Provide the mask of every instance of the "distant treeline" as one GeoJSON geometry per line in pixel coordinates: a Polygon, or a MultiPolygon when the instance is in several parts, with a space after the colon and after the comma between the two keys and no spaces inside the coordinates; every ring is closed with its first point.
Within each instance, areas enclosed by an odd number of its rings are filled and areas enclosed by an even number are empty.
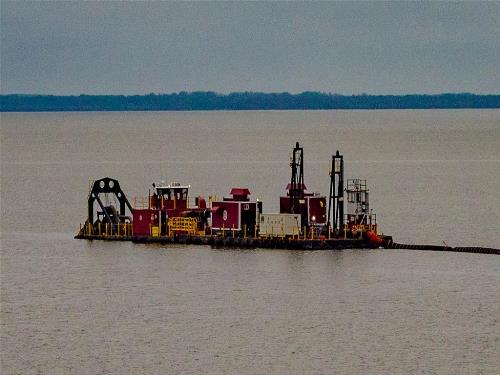
{"type": "Polygon", "coordinates": [[[119,95],[90,95],[68,96],[42,95],[0,95],[0,111],[4,112],[49,111],[147,111],[174,110],[179,111],[202,110],[283,110],[332,109],[418,109],[447,108],[500,108],[500,95],[477,95],[468,93],[429,95],[368,95],[364,94],[352,96],[317,92],[305,92],[298,94],[278,93],[241,92],[226,94],[221,94],[213,92],[179,92],[181,93],[163,94],[133,95],[129,96],[119,95]]]}

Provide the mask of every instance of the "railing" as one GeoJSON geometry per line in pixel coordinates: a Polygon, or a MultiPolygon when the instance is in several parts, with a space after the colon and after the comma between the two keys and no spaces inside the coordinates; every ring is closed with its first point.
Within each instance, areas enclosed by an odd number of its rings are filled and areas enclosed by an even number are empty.
{"type": "MultiPolygon", "coordinates": [[[[146,209],[155,207],[155,209],[162,209],[167,208],[167,204],[168,200],[162,197],[161,197],[156,200],[152,194],[149,198],[146,196],[139,196],[133,197],[132,203],[133,209],[146,209]]],[[[196,202],[196,198],[188,198],[186,201],[186,207],[189,208],[193,207],[197,207],[196,202]]],[[[169,202],[174,202],[174,209],[175,207],[175,202],[173,199],[169,202]]]]}
{"type": "Polygon", "coordinates": [[[118,237],[122,237],[133,236],[133,227],[131,223],[122,223],[118,224],[104,223],[98,223],[96,227],[90,223],[86,222],[83,226],[80,223],[80,234],[89,236],[118,237]]]}
{"type": "Polygon", "coordinates": [[[174,217],[172,218],[168,218],[167,223],[168,227],[169,235],[170,236],[176,233],[184,233],[192,235],[197,235],[197,218],[179,217],[174,217]]]}
{"type": "Polygon", "coordinates": [[[345,225],[344,223],[344,238],[347,238],[347,233],[349,232],[354,236],[359,236],[359,238],[363,238],[363,233],[367,232],[368,231],[372,231],[376,233],[374,234],[378,234],[377,225],[378,224],[350,224],[346,223],[345,225]]]}
{"type": "MultiPolygon", "coordinates": [[[[80,234],[86,236],[115,237],[130,237],[134,235],[133,230],[133,225],[130,223],[110,224],[112,223],[99,223],[95,226],[90,223],[85,223],[84,225],[80,224],[80,234]]],[[[254,227],[254,238],[289,238],[294,240],[321,239],[321,228],[312,226],[308,230],[307,227],[300,228],[296,226],[292,227],[292,233],[286,233],[283,225],[276,228],[272,225],[267,228],[265,234],[257,234],[257,227],[254,227]]],[[[168,236],[172,236],[178,233],[193,235],[205,235],[203,233],[198,232],[197,218],[177,217],[167,219],[168,236]]],[[[377,224],[362,225],[364,224],[350,225],[346,223],[343,228],[344,238],[355,236],[359,238],[363,238],[365,232],[370,231],[377,233],[377,224]]],[[[150,235],[154,237],[160,236],[159,227],[154,227],[150,226],[150,235]]],[[[222,228],[223,237],[225,232],[232,232],[232,237],[235,237],[237,230],[233,228],[222,228]]],[[[242,233],[244,238],[247,238],[247,228],[245,224],[242,233]]],[[[328,231],[327,239],[331,239],[331,226],[328,231]]]]}

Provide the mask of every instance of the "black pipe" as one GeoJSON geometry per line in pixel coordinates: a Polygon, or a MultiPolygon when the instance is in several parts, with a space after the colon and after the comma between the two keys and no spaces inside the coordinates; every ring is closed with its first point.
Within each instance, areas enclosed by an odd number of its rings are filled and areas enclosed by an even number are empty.
{"type": "Polygon", "coordinates": [[[427,245],[422,245],[402,244],[396,243],[389,239],[383,246],[384,248],[389,249],[395,249],[418,250],[440,251],[459,252],[476,253],[489,254],[500,255],[500,249],[489,248],[479,247],[451,247],[447,246],[427,245]]]}

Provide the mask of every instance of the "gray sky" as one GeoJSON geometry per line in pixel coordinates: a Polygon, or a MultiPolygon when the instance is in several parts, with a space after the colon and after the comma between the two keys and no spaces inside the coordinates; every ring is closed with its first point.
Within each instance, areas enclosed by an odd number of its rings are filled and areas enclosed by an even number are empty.
{"type": "Polygon", "coordinates": [[[298,92],[309,90],[348,94],[365,92],[382,94],[460,92],[500,93],[500,2],[449,3],[435,2],[364,3],[359,2],[283,3],[268,2],[250,3],[88,2],[26,2],[1,0],[1,93],[96,94],[134,94],[202,90],[225,92],[235,91],[298,92]]]}

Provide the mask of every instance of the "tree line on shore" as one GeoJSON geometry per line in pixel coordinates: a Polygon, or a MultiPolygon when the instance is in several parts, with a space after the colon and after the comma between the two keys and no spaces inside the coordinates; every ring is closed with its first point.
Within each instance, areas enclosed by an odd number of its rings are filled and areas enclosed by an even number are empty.
{"type": "Polygon", "coordinates": [[[183,92],[167,94],[125,95],[74,95],[69,96],[55,95],[26,95],[20,94],[0,95],[0,112],[56,111],[157,111],[166,110],[179,111],[202,110],[309,110],[332,109],[387,109],[480,108],[500,108],[500,95],[482,95],[467,93],[449,93],[433,95],[412,94],[408,95],[345,95],[316,92],[303,92],[298,94],[280,93],[240,92],[225,94],[197,91],[199,92],[183,92]]]}

